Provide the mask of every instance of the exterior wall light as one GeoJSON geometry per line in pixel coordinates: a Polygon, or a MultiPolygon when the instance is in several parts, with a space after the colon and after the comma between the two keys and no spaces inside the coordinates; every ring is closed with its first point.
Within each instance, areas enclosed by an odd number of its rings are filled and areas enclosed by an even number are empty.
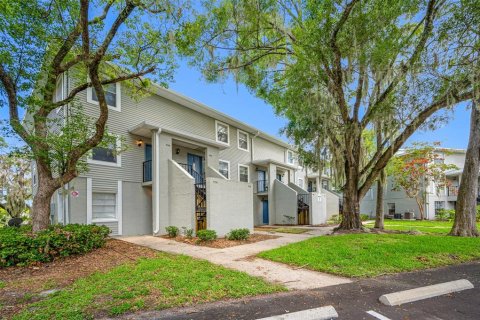
{"type": "Polygon", "coordinates": [[[137,140],[136,139],[136,144],[139,148],[140,147],[143,145],[143,140],[141,139],[137,140]]]}

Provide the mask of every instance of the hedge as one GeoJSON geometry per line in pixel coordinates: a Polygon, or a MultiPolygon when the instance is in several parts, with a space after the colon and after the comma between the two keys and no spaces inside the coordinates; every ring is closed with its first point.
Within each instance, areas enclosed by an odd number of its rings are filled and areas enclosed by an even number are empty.
{"type": "Polygon", "coordinates": [[[53,260],[57,257],[62,257],[79,254],[83,254],[104,246],[107,237],[110,231],[106,226],[70,224],[65,226],[57,225],[51,226],[46,230],[35,233],[31,232],[31,227],[27,226],[23,226],[19,228],[13,227],[6,227],[0,228],[0,267],[17,266],[28,265],[37,262],[49,262],[53,260]]]}

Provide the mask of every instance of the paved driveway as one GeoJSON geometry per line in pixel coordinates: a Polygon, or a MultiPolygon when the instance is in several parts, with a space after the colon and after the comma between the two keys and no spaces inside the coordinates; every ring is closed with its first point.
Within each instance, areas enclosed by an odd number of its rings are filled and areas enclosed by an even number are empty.
{"type": "Polygon", "coordinates": [[[147,236],[123,237],[119,239],[156,250],[178,254],[182,254],[201,259],[205,259],[213,263],[248,273],[250,275],[262,277],[268,281],[282,284],[289,289],[312,289],[352,282],[348,279],[295,267],[291,267],[284,264],[269,261],[253,257],[260,252],[275,248],[317,236],[328,234],[333,230],[329,227],[312,227],[309,232],[301,234],[293,234],[275,233],[279,238],[273,239],[227,248],[220,249],[191,245],[158,237],[147,236]]]}

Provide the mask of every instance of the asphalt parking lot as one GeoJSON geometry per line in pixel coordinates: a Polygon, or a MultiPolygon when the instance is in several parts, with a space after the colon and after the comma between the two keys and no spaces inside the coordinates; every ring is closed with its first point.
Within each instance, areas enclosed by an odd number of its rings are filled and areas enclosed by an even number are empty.
{"type": "Polygon", "coordinates": [[[480,262],[471,263],[428,270],[359,280],[351,283],[311,290],[296,291],[253,298],[219,302],[186,308],[142,313],[121,317],[125,319],[193,319],[197,320],[232,319],[247,319],[251,320],[330,305],[334,307],[338,314],[338,319],[381,319],[386,320],[427,319],[431,320],[464,319],[480,319],[480,262]],[[416,288],[460,279],[467,279],[474,285],[474,289],[467,290],[392,307],[381,304],[377,299],[383,294],[416,288]]]}

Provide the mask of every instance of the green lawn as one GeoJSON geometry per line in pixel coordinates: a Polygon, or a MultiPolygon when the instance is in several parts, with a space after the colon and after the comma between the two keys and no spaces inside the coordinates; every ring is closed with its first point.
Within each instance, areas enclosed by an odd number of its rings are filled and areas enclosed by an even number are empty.
{"type": "MultiPolygon", "coordinates": [[[[423,233],[444,234],[448,234],[451,229],[453,222],[441,221],[435,221],[425,220],[421,221],[413,220],[412,221],[406,220],[385,220],[384,222],[386,231],[387,230],[412,231],[419,231],[423,233]]],[[[371,221],[364,225],[368,227],[373,228],[375,222],[371,221]]],[[[476,225],[480,230],[480,223],[476,225]]]]}
{"type": "Polygon", "coordinates": [[[259,257],[275,261],[319,271],[350,277],[370,277],[385,274],[417,270],[463,262],[480,258],[480,238],[464,238],[433,235],[422,235],[418,236],[402,234],[347,234],[345,235],[325,236],[317,237],[260,253],[259,257]]]}
{"type": "Polygon", "coordinates": [[[41,301],[31,304],[20,314],[16,315],[13,319],[79,319],[92,318],[96,316],[115,316],[130,311],[141,309],[159,309],[230,298],[237,298],[245,296],[271,293],[286,290],[281,286],[267,283],[259,278],[252,277],[244,273],[214,265],[206,261],[193,259],[186,256],[180,256],[160,253],[157,258],[142,259],[135,263],[121,265],[110,270],[105,273],[96,273],[85,278],[79,279],[70,286],[41,301]]]}

